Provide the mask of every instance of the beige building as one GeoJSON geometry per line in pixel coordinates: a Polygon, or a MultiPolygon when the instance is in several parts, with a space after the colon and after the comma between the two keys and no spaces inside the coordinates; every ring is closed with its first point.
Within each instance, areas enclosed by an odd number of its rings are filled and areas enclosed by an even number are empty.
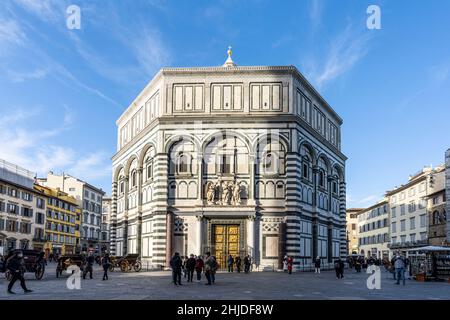
{"type": "Polygon", "coordinates": [[[42,250],[45,242],[45,235],[44,231],[46,206],[46,198],[34,189],[34,180],[35,174],[27,170],[5,161],[0,160],[0,254],[6,254],[9,250],[20,249],[33,249],[42,250]]]}
{"type": "Polygon", "coordinates": [[[102,212],[101,233],[100,240],[102,248],[102,252],[104,250],[110,251],[110,238],[111,216],[111,198],[109,197],[105,197],[103,198],[102,207],[102,212]]]}
{"type": "Polygon", "coordinates": [[[408,183],[386,193],[389,200],[390,210],[390,230],[391,238],[390,249],[393,251],[397,250],[404,251],[411,248],[418,247],[429,244],[429,230],[428,197],[443,189],[445,174],[445,167],[441,166],[436,168],[426,167],[418,173],[410,177],[408,183]]]}
{"type": "Polygon", "coordinates": [[[450,243],[450,149],[448,149],[445,156],[445,181],[446,179],[445,185],[446,193],[445,191],[446,205],[446,217],[447,221],[446,234],[447,242],[450,243]]]}
{"type": "Polygon", "coordinates": [[[358,228],[358,213],[364,209],[361,208],[349,208],[351,209],[347,209],[346,216],[346,223],[347,221],[346,227],[346,231],[348,247],[348,254],[350,255],[354,253],[359,253],[358,238],[359,229],[358,228]]]}
{"type": "Polygon", "coordinates": [[[359,253],[367,257],[372,257],[381,259],[389,257],[389,204],[388,199],[384,199],[374,205],[359,212],[358,217],[359,243],[359,253]]]}
{"type": "Polygon", "coordinates": [[[59,175],[52,172],[49,172],[46,178],[38,179],[39,183],[45,186],[53,188],[58,188],[62,191],[73,197],[77,200],[77,205],[82,209],[81,230],[81,251],[93,250],[98,253],[101,251],[100,239],[101,235],[102,205],[103,197],[105,193],[100,189],[91,185],[86,182],[66,174],[59,175]]]}

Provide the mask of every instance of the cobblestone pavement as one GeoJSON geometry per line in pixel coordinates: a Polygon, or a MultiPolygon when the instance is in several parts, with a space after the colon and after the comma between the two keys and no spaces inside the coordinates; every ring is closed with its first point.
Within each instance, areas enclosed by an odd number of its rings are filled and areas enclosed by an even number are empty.
{"type": "Polygon", "coordinates": [[[256,272],[248,274],[226,273],[218,273],[216,277],[216,284],[212,286],[205,286],[204,277],[200,283],[188,283],[183,279],[183,286],[174,286],[171,282],[170,272],[166,271],[140,272],[121,273],[116,271],[111,273],[109,281],[102,281],[102,272],[99,267],[94,270],[94,280],[81,280],[81,290],[70,290],[65,286],[69,275],[63,275],[62,279],[55,276],[55,264],[50,264],[43,279],[39,281],[34,279],[34,274],[26,273],[27,286],[35,292],[24,294],[17,282],[13,290],[18,294],[10,295],[6,293],[7,281],[0,274],[0,299],[4,300],[45,299],[65,299],[69,300],[92,299],[130,299],[134,300],[151,299],[211,300],[222,299],[236,300],[267,299],[317,299],[321,300],[358,299],[409,299],[431,300],[450,299],[450,282],[419,282],[412,280],[407,280],[405,285],[396,285],[390,274],[382,272],[380,290],[369,290],[366,285],[366,281],[369,275],[364,273],[357,274],[346,270],[345,278],[341,280],[336,279],[333,271],[323,271],[320,275],[308,272],[301,272],[290,275],[282,272],[256,272]]]}

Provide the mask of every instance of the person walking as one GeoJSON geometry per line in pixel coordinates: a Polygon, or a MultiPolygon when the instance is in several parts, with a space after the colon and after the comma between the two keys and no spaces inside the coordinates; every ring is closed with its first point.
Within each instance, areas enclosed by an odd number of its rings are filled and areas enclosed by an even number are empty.
{"type": "Polygon", "coordinates": [[[338,279],[341,279],[341,259],[339,258],[334,261],[334,267],[336,275],[337,280],[338,279]]]}
{"type": "Polygon", "coordinates": [[[293,266],[294,260],[292,256],[289,256],[287,260],[287,266],[288,274],[292,274],[293,268],[293,266]]]}
{"type": "Polygon", "coordinates": [[[395,272],[395,276],[397,281],[396,284],[398,285],[400,284],[400,280],[403,280],[403,285],[405,285],[405,271],[406,263],[405,259],[401,254],[397,253],[393,260],[394,264],[395,272]]]}
{"type": "Polygon", "coordinates": [[[10,294],[15,294],[12,289],[16,281],[19,280],[21,286],[25,293],[29,293],[33,291],[29,289],[26,286],[25,280],[23,276],[24,270],[24,266],[23,253],[20,251],[16,251],[6,262],[6,269],[12,274],[12,278],[8,285],[7,292],[10,294]]]}
{"type": "Polygon", "coordinates": [[[321,265],[321,261],[320,256],[317,256],[315,260],[315,273],[321,274],[320,273],[321,265]]]}
{"type": "Polygon", "coordinates": [[[233,272],[234,259],[233,259],[232,255],[229,255],[228,259],[227,260],[228,272],[233,272]]]}
{"type": "Polygon", "coordinates": [[[189,260],[188,258],[186,262],[186,266],[187,278],[188,278],[187,282],[193,282],[193,276],[196,264],[196,259],[195,259],[193,254],[191,254],[189,260]]]}
{"type": "Polygon", "coordinates": [[[170,261],[170,265],[172,269],[172,271],[173,281],[174,285],[182,285],[181,282],[181,275],[183,262],[178,252],[175,252],[174,255],[170,261]]]}
{"type": "Polygon", "coordinates": [[[93,266],[95,262],[95,258],[92,252],[90,251],[87,257],[84,262],[85,266],[84,267],[83,275],[83,279],[86,279],[86,276],[89,271],[90,279],[93,279],[93,266]]]}
{"type": "Polygon", "coordinates": [[[236,256],[235,261],[236,269],[239,274],[241,271],[241,264],[242,262],[240,256],[236,256]]]}
{"type": "Polygon", "coordinates": [[[204,285],[209,285],[214,284],[215,280],[215,273],[217,269],[217,264],[216,259],[212,256],[211,256],[210,252],[207,252],[206,254],[205,267],[204,266],[205,271],[205,275],[207,279],[208,282],[204,285]]]}
{"type": "Polygon", "coordinates": [[[248,255],[244,257],[244,271],[245,273],[249,273],[251,264],[251,260],[249,255],[248,255]]]}
{"type": "Polygon", "coordinates": [[[288,271],[288,257],[286,254],[283,259],[283,271],[286,272],[288,271]]]}
{"type": "Polygon", "coordinates": [[[204,262],[201,256],[198,256],[196,260],[195,269],[195,270],[197,274],[197,282],[200,282],[201,280],[201,276],[204,266],[204,262]]]}
{"type": "Polygon", "coordinates": [[[104,273],[103,276],[103,280],[108,280],[108,271],[111,264],[111,260],[108,253],[105,253],[104,257],[102,258],[101,262],[103,269],[104,273]]]}

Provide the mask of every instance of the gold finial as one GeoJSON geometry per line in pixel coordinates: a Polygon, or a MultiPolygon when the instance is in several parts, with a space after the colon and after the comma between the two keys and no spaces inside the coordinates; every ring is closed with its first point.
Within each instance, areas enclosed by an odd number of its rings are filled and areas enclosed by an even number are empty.
{"type": "Polygon", "coordinates": [[[233,67],[237,65],[233,62],[233,61],[231,57],[232,53],[232,48],[233,47],[229,46],[227,51],[228,57],[223,66],[226,67],[233,67]]]}

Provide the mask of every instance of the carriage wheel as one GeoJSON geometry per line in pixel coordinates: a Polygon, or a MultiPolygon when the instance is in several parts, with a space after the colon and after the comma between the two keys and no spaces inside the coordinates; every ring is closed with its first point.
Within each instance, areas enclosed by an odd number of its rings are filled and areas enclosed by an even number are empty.
{"type": "Polygon", "coordinates": [[[120,268],[122,272],[127,272],[129,269],[129,263],[127,261],[123,261],[122,263],[121,261],[120,268]]]}
{"type": "Polygon", "coordinates": [[[13,276],[11,272],[8,270],[5,272],[5,278],[9,281],[11,281],[13,276]]]}
{"type": "Polygon", "coordinates": [[[108,270],[111,272],[115,271],[114,270],[114,265],[110,264],[112,265],[110,265],[108,270]]]}
{"type": "Polygon", "coordinates": [[[136,262],[133,266],[134,271],[137,272],[141,271],[142,267],[142,263],[140,261],[136,261],[136,262]]]}
{"type": "Polygon", "coordinates": [[[37,280],[41,280],[42,279],[45,272],[45,268],[44,268],[40,266],[38,267],[37,268],[35,272],[35,276],[37,280]]]}

